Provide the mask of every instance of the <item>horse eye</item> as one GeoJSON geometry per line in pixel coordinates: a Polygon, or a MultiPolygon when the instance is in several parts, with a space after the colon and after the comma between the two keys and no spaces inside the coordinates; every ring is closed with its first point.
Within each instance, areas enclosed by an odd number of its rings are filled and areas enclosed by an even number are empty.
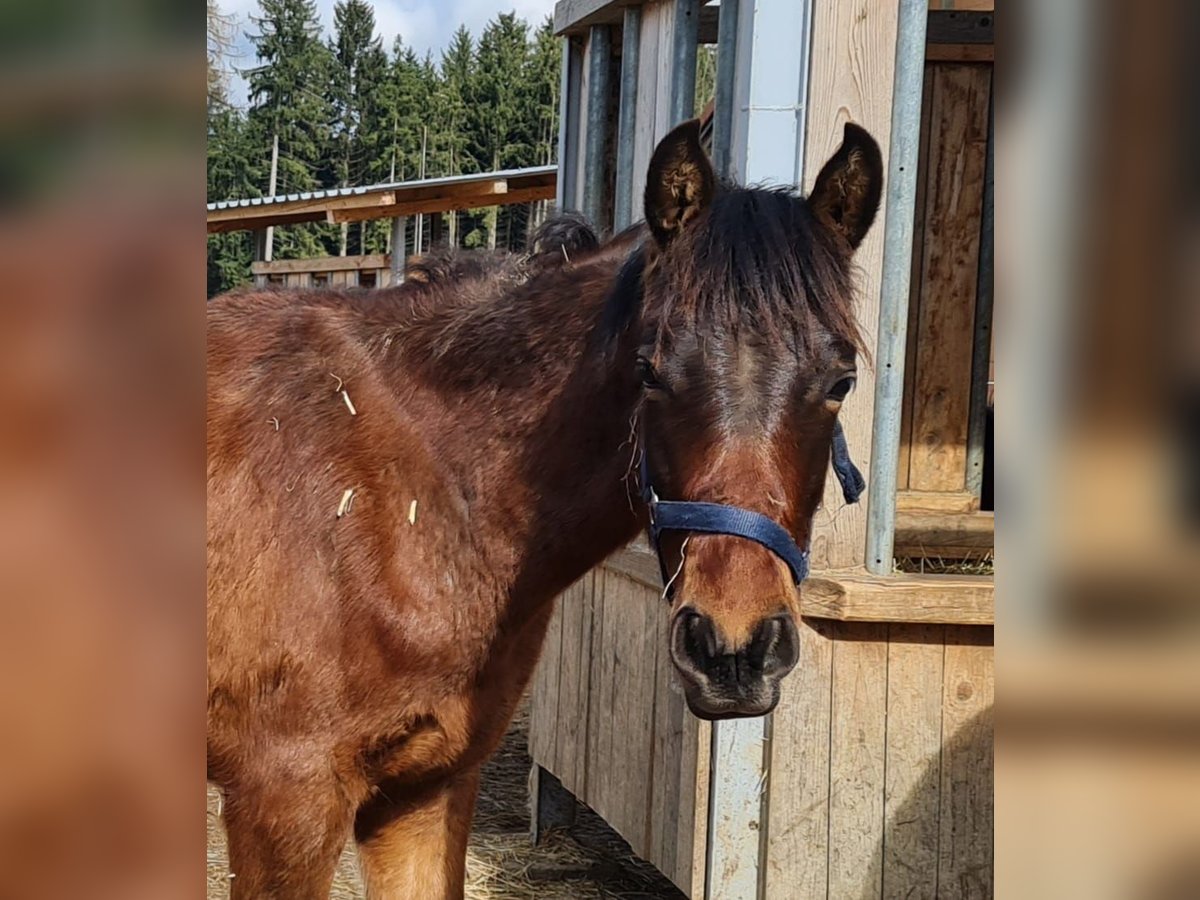
{"type": "Polygon", "coordinates": [[[838,402],[842,402],[856,383],[856,378],[852,375],[848,375],[838,380],[831,388],[828,395],[828,399],[838,402]]]}
{"type": "Polygon", "coordinates": [[[665,387],[659,379],[657,372],[650,360],[644,357],[638,357],[637,362],[637,369],[640,380],[645,388],[655,390],[661,390],[665,387]]]}

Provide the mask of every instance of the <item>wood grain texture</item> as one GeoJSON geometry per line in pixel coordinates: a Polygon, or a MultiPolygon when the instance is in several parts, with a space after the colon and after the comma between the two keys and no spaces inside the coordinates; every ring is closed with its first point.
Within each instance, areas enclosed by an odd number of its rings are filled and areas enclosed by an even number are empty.
{"type": "Polygon", "coordinates": [[[635,222],[644,218],[643,199],[648,166],[659,135],[656,130],[657,112],[657,84],[661,46],[661,23],[663,2],[648,2],[643,6],[641,21],[641,41],[638,63],[638,100],[636,113],[633,161],[633,170],[631,180],[631,220],[635,222]]]}
{"type": "Polygon", "coordinates": [[[800,648],[798,666],[784,682],[782,698],[773,715],[767,853],[765,879],[767,900],[814,900],[827,896],[829,842],[830,736],[833,642],[828,635],[833,625],[818,621],[805,621],[799,626],[800,648]]]}
{"type": "Polygon", "coordinates": [[[940,766],[942,723],[942,688],[945,627],[895,624],[888,627],[888,682],[886,728],[885,825],[883,851],[882,897],[931,900],[936,896],[937,882],[940,798],[940,766]]]}
{"type": "Polygon", "coordinates": [[[906,337],[905,374],[902,406],[901,427],[897,471],[897,490],[902,491],[908,488],[911,448],[912,414],[914,386],[913,367],[916,357],[920,300],[922,290],[925,231],[925,213],[930,127],[930,101],[933,77],[933,67],[927,64],[924,70],[917,181],[914,202],[912,262],[906,337]]]}
{"type": "Polygon", "coordinates": [[[923,271],[914,377],[914,398],[908,487],[913,489],[962,491],[965,486],[969,392],[985,164],[991,70],[989,66],[947,64],[936,66],[932,89],[925,227],[929,235],[924,244],[923,271]]]}
{"type": "Polygon", "coordinates": [[[898,511],[919,511],[949,513],[966,513],[979,511],[980,498],[969,492],[916,491],[906,490],[897,492],[896,507],[898,511]]]}
{"type": "Polygon", "coordinates": [[[561,659],[562,610],[566,595],[555,600],[555,610],[549,623],[540,659],[532,680],[530,697],[529,751],[533,762],[556,773],[559,767],[556,753],[558,721],[558,698],[560,681],[561,659]]]}
{"type": "Polygon", "coordinates": [[[993,750],[994,652],[990,639],[981,641],[980,629],[947,628],[944,668],[938,895],[970,900],[989,900],[993,895],[993,868],[994,754],[993,750]]]}
{"type": "Polygon", "coordinates": [[[885,774],[885,731],[887,692],[887,626],[882,624],[834,623],[833,632],[838,638],[833,648],[833,673],[830,740],[829,862],[828,891],[830,897],[876,897],[881,893],[885,774]]]}
{"type": "Polygon", "coordinates": [[[553,725],[556,734],[555,773],[568,789],[578,794],[586,789],[586,756],[589,697],[591,631],[595,573],[589,572],[559,599],[559,613],[561,620],[560,648],[556,719],[553,725]]]}
{"type": "MultiPolygon", "coordinates": [[[[878,0],[848,0],[844,2],[814,4],[813,55],[809,82],[804,169],[806,189],[810,189],[822,165],[840,146],[845,122],[852,121],[869,130],[886,156],[889,147],[898,5],[878,0]]],[[[865,551],[865,504],[845,505],[835,478],[828,478],[823,506],[814,522],[812,557],[815,569],[862,565],[865,551]]],[[[858,275],[858,320],[872,356],[877,339],[886,198],[869,234],[856,253],[855,264],[858,275]]],[[[839,416],[860,468],[869,471],[875,376],[870,366],[859,365],[858,386],[839,416]]]]}
{"type": "Polygon", "coordinates": [[[975,558],[984,556],[994,551],[995,520],[994,511],[946,512],[909,509],[898,511],[896,515],[895,547],[897,555],[956,558],[975,558]]]}
{"type": "Polygon", "coordinates": [[[802,608],[804,616],[845,621],[928,623],[991,625],[994,621],[994,580],[991,576],[897,574],[889,576],[876,576],[863,573],[828,573],[807,579],[803,587],[802,608]]]}

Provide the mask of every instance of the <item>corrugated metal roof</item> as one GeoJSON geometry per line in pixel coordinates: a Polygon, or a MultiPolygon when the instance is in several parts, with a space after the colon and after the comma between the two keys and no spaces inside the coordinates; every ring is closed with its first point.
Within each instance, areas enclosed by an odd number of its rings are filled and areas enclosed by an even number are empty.
{"type": "Polygon", "coordinates": [[[211,212],[220,210],[349,196],[396,191],[420,187],[425,188],[504,179],[515,180],[522,178],[557,173],[557,165],[549,165],[466,175],[388,183],[366,186],[331,189],[272,196],[224,200],[207,204],[207,211],[211,212]]]}

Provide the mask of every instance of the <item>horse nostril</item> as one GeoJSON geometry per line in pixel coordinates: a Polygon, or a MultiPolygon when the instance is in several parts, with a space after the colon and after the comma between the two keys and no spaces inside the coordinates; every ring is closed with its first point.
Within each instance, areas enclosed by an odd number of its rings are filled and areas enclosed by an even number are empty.
{"type": "Polygon", "coordinates": [[[760,670],[765,677],[782,677],[794,667],[798,659],[798,631],[793,618],[789,613],[781,613],[760,622],[746,651],[747,662],[760,670]]]}
{"type": "Polygon", "coordinates": [[[685,647],[690,657],[697,660],[714,658],[718,652],[718,642],[715,628],[710,618],[692,610],[688,610],[681,614],[683,631],[685,640],[685,647]]]}
{"type": "Polygon", "coordinates": [[[679,669],[698,677],[706,674],[709,665],[719,651],[719,643],[714,625],[708,617],[692,609],[685,608],[676,614],[672,627],[670,650],[673,661],[679,669]]]}

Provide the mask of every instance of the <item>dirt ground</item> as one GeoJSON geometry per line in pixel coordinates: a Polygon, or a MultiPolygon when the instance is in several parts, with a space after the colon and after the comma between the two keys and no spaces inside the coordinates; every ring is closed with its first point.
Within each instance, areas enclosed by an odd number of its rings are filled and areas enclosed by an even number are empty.
{"type": "MultiPolygon", "coordinates": [[[[467,900],[589,900],[612,897],[621,900],[680,900],[685,896],[653,867],[631,856],[628,846],[599,817],[581,805],[575,826],[568,831],[550,833],[537,848],[529,841],[529,815],[526,785],[531,764],[527,751],[528,714],[523,708],[515,719],[499,751],[485,767],[468,853],[467,900]]],[[[224,833],[218,813],[220,796],[210,785],[207,808],[207,900],[223,900],[228,897],[229,883],[224,833]]],[[[349,900],[365,897],[352,844],[343,853],[331,895],[334,900],[349,900]]]]}

